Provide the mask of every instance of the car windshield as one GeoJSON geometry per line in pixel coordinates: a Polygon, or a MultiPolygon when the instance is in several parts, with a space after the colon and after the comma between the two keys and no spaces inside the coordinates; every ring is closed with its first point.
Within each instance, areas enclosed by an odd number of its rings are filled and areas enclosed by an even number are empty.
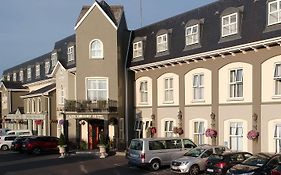
{"type": "Polygon", "coordinates": [[[191,150],[184,154],[184,156],[198,157],[207,149],[199,148],[194,148],[196,149],[191,149],[191,150]]]}
{"type": "Polygon", "coordinates": [[[260,167],[264,165],[268,160],[268,158],[257,156],[253,156],[247,159],[243,162],[241,163],[244,165],[254,166],[258,166],[260,167]]]}

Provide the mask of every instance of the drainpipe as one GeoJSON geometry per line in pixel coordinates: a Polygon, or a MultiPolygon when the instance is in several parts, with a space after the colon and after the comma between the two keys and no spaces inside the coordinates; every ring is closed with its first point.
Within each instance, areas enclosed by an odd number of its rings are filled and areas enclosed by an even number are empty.
{"type": "Polygon", "coordinates": [[[48,130],[47,135],[50,136],[51,132],[50,133],[51,127],[50,121],[51,115],[50,117],[51,113],[50,115],[51,110],[50,103],[50,97],[47,96],[48,106],[48,112],[47,113],[48,117],[47,115],[48,119],[48,130]]]}
{"type": "Polygon", "coordinates": [[[8,91],[8,95],[9,109],[8,114],[12,112],[12,102],[11,91],[8,91]]]}

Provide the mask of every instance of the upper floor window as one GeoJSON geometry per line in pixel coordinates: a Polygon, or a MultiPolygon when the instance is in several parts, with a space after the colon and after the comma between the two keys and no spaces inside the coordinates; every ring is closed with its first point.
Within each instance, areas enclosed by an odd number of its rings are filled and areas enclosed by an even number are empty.
{"type": "Polygon", "coordinates": [[[46,61],[45,64],[45,74],[48,74],[50,69],[50,61],[46,61]]]}
{"type": "Polygon", "coordinates": [[[277,63],[279,64],[275,64],[274,78],[275,84],[275,95],[281,95],[281,63],[277,63]]]}
{"type": "Polygon", "coordinates": [[[103,44],[100,40],[97,39],[93,40],[90,44],[90,58],[98,59],[102,59],[103,57],[103,44]]]}
{"type": "Polygon", "coordinates": [[[27,79],[31,79],[31,75],[32,77],[31,72],[31,68],[27,68],[27,79]]]}
{"type": "Polygon", "coordinates": [[[13,74],[13,81],[16,82],[17,80],[17,73],[15,71],[13,74]]]}
{"type": "Polygon", "coordinates": [[[230,70],[230,98],[244,97],[243,96],[243,69],[233,69],[235,70],[230,70]]]}
{"type": "Polygon", "coordinates": [[[163,52],[168,50],[168,34],[165,34],[157,36],[157,52],[163,52]]]}
{"type": "Polygon", "coordinates": [[[10,81],[11,79],[10,74],[8,74],[6,78],[7,78],[7,81],[10,81]]]}
{"type": "Polygon", "coordinates": [[[173,92],[174,94],[173,85],[173,78],[171,77],[167,78],[165,78],[164,81],[164,96],[165,94],[164,98],[164,102],[171,103],[173,102],[173,92]]]}
{"type": "Polygon", "coordinates": [[[93,78],[89,78],[88,80],[87,78],[87,100],[107,100],[108,98],[108,81],[107,79],[97,78],[98,79],[93,78]]]}
{"type": "Polygon", "coordinates": [[[195,74],[193,77],[193,99],[195,100],[199,100],[204,99],[204,74],[195,74]]]}
{"type": "Polygon", "coordinates": [[[140,92],[141,96],[140,101],[142,103],[147,103],[148,101],[148,82],[146,81],[142,81],[140,84],[140,92]]]}
{"type": "Polygon", "coordinates": [[[56,63],[57,65],[57,54],[55,51],[53,54],[52,52],[51,59],[52,66],[51,64],[52,68],[55,67],[56,63]]]}
{"type": "Polygon", "coordinates": [[[238,13],[233,13],[222,17],[222,37],[228,36],[230,35],[237,34],[238,32],[238,13]]]}
{"type": "Polygon", "coordinates": [[[269,2],[268,5],[268,25],[271,25],[276,24],[281,22],[281,0],[274,0],[276,1],[269,2]]]}
{"type": "Polygon", "coordinates": [[[197,24],[198,25],[194,25],[186,28],[185,34],[186,36],[186,45],[191,45],[199,43],[199,25],[197,24]]]}
{"type": "Polygon", "coordinates": [[[138,41],[138,42],[133,43],[133,58],[135,58],[143,56],[143,52],[142,54],[143,50],[142,41],[138,41]]]}
{"type": "Polygon", "coordinates": [[[22,69],[19,73],[19,79],[22,83],[23,81],[23,71],[22,69]]]}
{"type": "Polygon", "coordinates": [[[68,58],[68,62],[70,62],[74,60],[74,46],[70,46],[72,47],[68,47],[68,53],[67,51],[68,58]]]}
{"type": "Polygon", "coordinates": [[[40,64],[37,64],[36,67],[36,73],[35,71],[37,79],[39,76],[40,78],[40,64]]]}

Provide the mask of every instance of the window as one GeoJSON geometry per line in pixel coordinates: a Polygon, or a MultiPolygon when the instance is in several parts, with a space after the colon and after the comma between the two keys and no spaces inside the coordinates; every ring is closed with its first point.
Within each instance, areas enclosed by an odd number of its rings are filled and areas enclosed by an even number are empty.
{"type": "Polygon", "coordinates": [[[37,106],[38,108],[37,109],[39,113],[43,111],[42,110],[41,104],[42,106],[41,99],[39,97],[38,99],[37,103],[38,102],[37,106]]]}
{"type": "Polygon", "coordinates": [[[142,55],[142,50],[143,52],[142,45],[142,41],[138,41],[140,42],[133,43],[133,58],[141,57],[142,55]]]}
{"type": "Polygon", "coordinates": [[[17,75],[14,71],[13,76],[13,81],[16,82],[17,80],[17,75]]]}
{"type": "Polygon", "coordinates": [[[243,123],[241,122],[231,122],[230,125],[230,148],[231,150],[242,151],[243,149],[243,123]]]}
{"type": "Polygon", "coordinates": [[[27,79],[31,79],[31,68],[27,68],[27,79]]]}
{"type": "Polygon", "coordinates": [[[167,103],[173,103],[173,78],[165,78],[164,81],[165,85],[164,86],[164,95],[165,93],[164,101],[167,103]]]}
{"type": "Polygon", "coordinates": [[[36,76],[37,78],[40,77],[40,64],[37,64],[36,67],[36,76]]]}
{"type": "Polygon", "coordinates": [[[61,90],[60,99],[60,104],[64,104],[64,90],[63,86],[61,86],[61,90]]]}
{"type": "Polygon", "coordinates": [[[275,87],[275,95],[281,95],[281,64],[279,63],[275,65],[274,77],[275,87]]]}
{"type": "Polygon", "coordinates": [[[165,121],[164,132],[164,136],[167,137],[173,137],[173,121],[165,121]]]}
{"type": "Polygon", "coordinates": [[[103,44],[99,39],[98,41],[97,39],[93,41],[90,45],[90,58],[100,59],[103,58],[103,44]]]}
{"type": "Polygon", "coordinates": [[[186,45],[190,45],[199,43],[199,25],[197,24],[198,25],[191,26],[186,28],[186,45]]]}
{"type": "Polygon", "coordinates": [[[237,69],[233,70],[230,70],[230,98],[244,97],[243,96],[243,69],[237,69]]]}
{"type": "Polygon", "coordinates": [[[157,52],[163,52],[167,50],[168,50],[168,40],[167,36],[169,35],[166,34],[162,34],[164,35],[157,36],[157,52]]]}
{"type": "Polygon", "coordinates": [[[143,103],[147,103],[148,101],[148,82],[147,81],[144,81],[140,82],[140,91],[141,99],[140,97],[141,101],[139,102],[143,103]]]}
{"type": "Polygon", "coordinates": [[[68,53],[67,51],[68,58],[68,62],[70,62],[74,60],[74,46],[70,46],[72,47],[68,47],[68,53]]]}
{"type": "Polygon", "coordinates": [[[238,13],[232,13],[234,14],[227,15],[222,17],[222,37],[228,36],[231,35],[238,33],[238,13]]]}
{"type": "Polygon", "coordinates": [[[193,76],[193,99],[196,100],[200,100],[204,99],[204,74],[197,74],[193,76]]]}
{"type": "Polygon", "coordinates": [[[108,96],[108,84],[107,79],[87,79],[87,100],[107,100],[108,96]]]}
{"type": "Polygon", "coordinates": [[[51,58],[51,64],[53,65],[51,65],[53,69],[53,66],[54,68],[57,63],[57,53],[55,52],[56,53],[52,53],[51,58]]]}
{"type": "Polygon", "coordinates": [[[7,81],[11,81],[9,80],[11,79],[9,73],[7,76],[7,81]]]}
{"type": "Polygon", "coordinates": [[[22,69],[19,73],[19,79],[22,83],[23,81],[23,71],[22,69]]]}
{"type": "Polygon", "coordinates": [[[32,112],[35,113],[36,111],[36,104],[35,99],[32,99],[32,112]]]}
{"type": "Polygon", "coordinates": [[[281,151],[281,124],[276,124],[275,126],[274,133],[275,147],[275,151],[276,153],[280,153],[281,151]]]}
{"type": "Polygon", "coordinates": [[[194,121],[194,141],[197,145],[201,145],[204,144],[204,122],[200,121],[196,121],[195,123],[194,121]]]}
{"type": "Polygon", "coordinates": [[[51,62],[47,61],[45,63],[45,74],[48,74],[50,69],[50,63],[51,62]]]}
{"type": "Polygon", "coordinates": [[[269,3],[268,4],[268,25],[273,25],[281,22],[281,0],[277,0],[273,1],[269,3]]]}
{"type": "Polygon", "coordinates": [[[143,131],[142,133],[143,127],[143,121],[139,120],[136,120],[134,130],[135,128],[135,137],[138,138],[143,138],[143,131]]]}

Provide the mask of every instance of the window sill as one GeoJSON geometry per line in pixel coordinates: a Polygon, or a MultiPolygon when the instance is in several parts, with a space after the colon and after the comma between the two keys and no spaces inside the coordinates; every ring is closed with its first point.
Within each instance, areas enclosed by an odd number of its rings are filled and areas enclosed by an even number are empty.
{"type": "Polygon", "coordinates": [[[188,51],[189,50],[201,48],[201,44],[199,43],[193,43],[195,44],[185,45],[185,49],[184,47],[183,51],[188,51]]]}
{"type": "Polygon", "coordinates": [[[241,33],[238,33],[234,34],[225,36],[221,36],[221,38],[218,43],[222,43],[231,41],[241,39],[242,38],[240,34],[241,33]]]}
{"type": "Polygon", "coordinates": [[[230,102],[233,101],[244,101],[244,98],[242,97],[237,97],[233,98],[229,98],[226,100],[230,102]]]}
{"type": "Polygon", "coordinates": [[[150,104],[147,102],[139,102],[138,105],[141,106],[146,106],[150,104]]]}
{"type": "Polygon", "coordinates": [[[163,51],[160,51],[156,53],[155,57],[159,57],[169,55],[169,51],[167,50],[163,51]]]}
{"type": "Polygon", "coordinates": [[[205,103],[205,100],[203,99],[194,99],[190,102],[193,103],[205,103]]]}
{"type": "Polygon", "coordinates": [[[139,57],[136,57],[132,59],[132,62],[136,62],[144,60],[143,56],[139,57]]]}
{"type": "Polygon", "coordinates": [[[165,101],[161,104],[174,104],[174,101],[165,101]]]}
{"type": "Polygon", "coordinates": [[[263,33],[272,32],[278,30],[280,30],[281,28],[281,22],[278,23],[270,24],[269,24],[266,26],[264,31],[263,32],[263,33]]]}
{"type": "Polygon", "coordinates": [[[281,99],[281,95],[273,95],[272,98],[273,100],[280,99],[281,99]]]}
{"type": "Polygon", "coordinates": [[[91,57],[88,59],[99,60],[103,60],[105,58],[103,57],[91,57]]]}

